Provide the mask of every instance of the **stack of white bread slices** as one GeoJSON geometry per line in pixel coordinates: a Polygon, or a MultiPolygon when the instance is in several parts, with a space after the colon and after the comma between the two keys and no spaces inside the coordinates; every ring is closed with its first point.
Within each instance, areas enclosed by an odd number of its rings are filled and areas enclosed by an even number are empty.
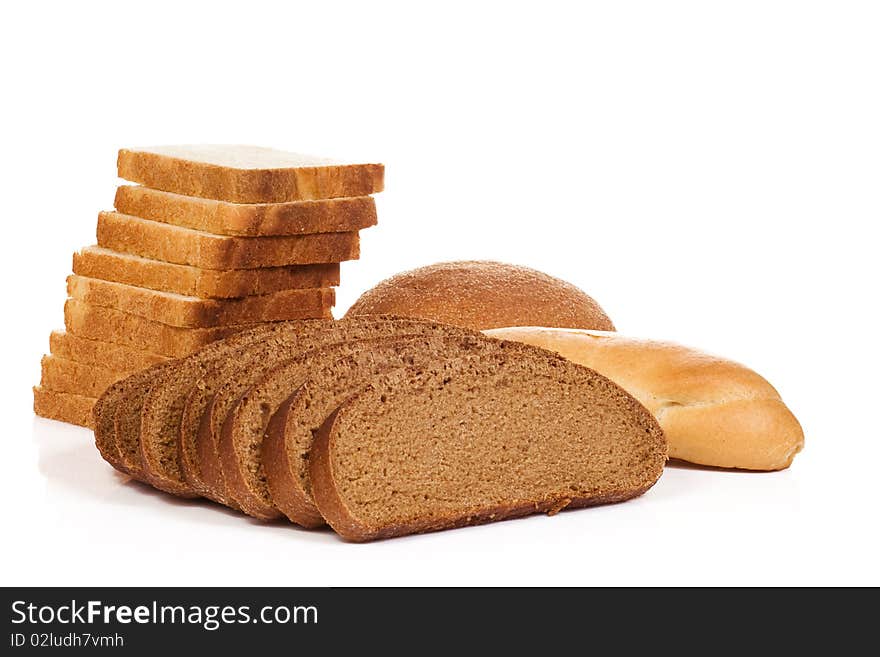
{"type": "Polygon", "coordinates": [[[359,258],[359,230],[377,224],[373,194],[383,190],[384,168],[382,164],[350,164],[254,146],[204,145],[125,149],[119,151],[118,177],[136,184],[119,186],[112,211],[99,213],[96,245],[87,247],[73,255],[73,273],[67,280],[68,298],[64,307],[65,330],[50,334],[50,355],[43,356],[41,382],[34,390],[34,409],[37,415],[91,427],[93,403],[113,382],[158,362],[186,355],[213,341],[257,324],[294,319],[330,318],[342,262],[359,258]]]}

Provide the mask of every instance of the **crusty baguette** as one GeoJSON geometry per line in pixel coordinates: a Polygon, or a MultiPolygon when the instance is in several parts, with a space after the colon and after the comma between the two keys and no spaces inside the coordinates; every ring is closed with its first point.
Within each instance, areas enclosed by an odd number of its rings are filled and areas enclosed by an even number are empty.
{"type": "Polygon", "coordinates": [[[142,218],[223,235],[250,236],[270,236],[355,231],[375,225],[377,220],[374,198],[367,196],[277,203],[239,204],[171,193],[140,186],[125,185],[117,189],[114,206],[118,212],[142,218]]]}
{"type": "Polygon", "coordinates": [[[62,331],[53,331],[50,335],[50,351],[52,355],[65,359],[88,365],[97,365],[111,370],[122,371],[134,371],[144,369],[154,364],[165,361],[168,357],[108,342],[84,338],[62,331]]]}
{"type": "Polygon", "coordinates": [[[284,266],[298,264],[330,263],[356,259],[359,255],[359,237],[357,232],[344,232],[286,236],[258,237],[238,237],[217,235],[113,212],[100,212],[96,231],[98,245],[113,250],[169,262],[209,269],[221,270],[284,266]]]}
{"type": "Polygon", "coordinates": [[[305,319],[324,315],[334,302],[335,297],[333,288],[319,288],[307,290],[288,290],[271,294],[223,300],[203,299],[79,276],[73,274],[67,278],[69,296],[90,305],[112,308],[148,319],[175,326],[203,328],[245,323],[305,319]]]}
{"type": "Polygon", "coordinates": [[[478,330],[498,327],[535,325],[614,330],[612,322],[596,301],[574,285],[530,268],[489,261],[462,261],[440,263],[401,273],[385,280],[363,293],[347,311],[346,317],[375,314],[388,314],[430,320],[478,330]]]}
{"type": "Polygon", "coordinates": [[[99,397],[109,386],[136,370],[115,370],[91,364],[85,364],[52,355],[44,355],[41,361],[41,388],[55,392],[70,393],[95,398],[99,397]]]}
{"type": "Polygon", "coordinates": [[[788,467],[805,442],[802,428],[772,385],[755,372],[737,363],[672,343],[630,338],[607,332],[537,327],[512,327],[485,331],[489,336],[523,342],[554,351],[575,362],[594,369],[617,383],[642,402],[657,418],[667,435],[670,458],[711,466],[755,470],[778,470],[788,467]]]}
{"type": "Polygon", "coordinates": [[[96,400],[90,397],[74,394],[51,391],[37,386],[33,388],[34,400],[34,411],[37,416],[69,423],[88,428],[94,427],[91,412],[96,400]]]}
{"type": "Polygon", "coordinates": [[[207,328],[188,328],[171,326],[109,308],[89,305],[74,299],[68,299],[65,304],[65,326],[70,333],[85,338],[111,342],[175,358],[187,355],[212,342],[234,334],[246,328],[250,328],[254,324],[207,328]]]}
{"type": "Polygon", "coordinates": [[[346,164],[325,159],[252,146],[234,145],[181,145],[119,150],[117,165],[120,178],[165,191],[238,203],[261,203],[369,195],[383,190],[384,166],[380,164],[346,164]]]}
{"type": "Polygon", "coordinates": [[[166,262],[111,250],[96,246],[89,246],[73,254],[73,272],[79,275],[162,291],[203,298],[231,298],[267,294],[289,289],[305,289],[338,286],[340,268],[338,263],[327,263],[246,269],[213,270],[166,262]]]}

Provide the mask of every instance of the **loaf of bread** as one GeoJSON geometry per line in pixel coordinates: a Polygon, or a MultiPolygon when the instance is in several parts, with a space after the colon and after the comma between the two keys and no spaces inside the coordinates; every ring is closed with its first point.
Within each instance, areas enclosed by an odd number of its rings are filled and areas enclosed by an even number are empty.
{"type": "Polygon", "coordinates": [[[498,354],[483,354],[455,360],[439,359],[431,367],[415,369],[399,379],[374,384],[334,411],[319,429],[309,454],[310,481],[316,506],[333,529],[348,541],[364,541],[501,520],[541,512],[553,514],[564,509],[623,501],[642,494],[659,479],[666,459],[666,445],[661,428],[643,406],[603,376],[541,350],[511,350],[498,354]]]}
{"type": "Polygon", "coordinates": [[[535,347],[489,338],[468,329],[409,319],[366,317],[340,321],[282,322],[255,327],[209,345],[189,357],[159,363],[112,384],[94,405],[95,441],[103,457],[116,468],[163,491],[186,497],[204,495],[265,520],[279,517],[279,509],[295,521],[312,528],[327,519],[346,539],[365,540],[588,505],[626,500],[645,491],[658,479],[667,453],[661,427],[634,398],[602,376],[535,347]],[[193,431],[212,425],[211,410],[222,416],[218,438],[209,437],[208,452],[193,431]],[[364,449],[363,457],[349,458],[356,440],[364,449]],[[187,410],[203,410],[199,423],[187,410]],[[323,460],[312,468],[309,463],[317,454],[323,460]],[[219,470],[219,481],[210,474],[211,468],[219,470]],[[362,473],[367,489],[356,483],[362,473]],[[198,475],[193,486],[189,467],[198,475]],[[355,418],[349,426],[339,418],[355,418]]]}
{"type": "Polygon", "coordinates": [[[83,249],[73,255],[73,272],[78,275],[161,291],[202,298],[231,298],[269,294],[289,289],[306,289],[339,286],[340,267],[338,263],[325,263],[249,269],[227,269],[215,270],[177,264],[91,246],[83,249]]]}
{"type": "Polygon", "coordinates": [[[67,278],[69,296],[89,305],[111,308],[173,326],[204,328],[240,324],[326,317],[335,302],[335,290],[331,288],[318,288],[302,290],[287,290],[264,295],[221,300],[200,298],[153,290],[131,285],[72,275],[67,278]]]}
{"type": "MultiPolygon", "coordinates": [[[[389,376],[403,369],[426,368],[441,360],[480,354],[498,353],[509,347],[505,342],[480,340],[471,334],[447,330],[426,335],[404,336],[367,341],[359,348],[347,350],[342,357],[339,349],[328,349],[308,360],[308,371],[296,371],[289,366],[279,367],[250,390],[263,400],[263,388],[276,386],[288,390],[300,382],[295,392],[279,405],[269,422],[262,440],[262,460],[269,494],[263,501],[275,507],[292,521],[304,527],[317,527],[326,523],[314,503],[308,469],[308,457],[315,433],[334,410],[380,376],[389,376]]],[[[229,430],[225,454],[228,459],[236,454],[234,448],[242,438],[247,445],[248,401],[237,404],[238,418],[228,415],[229,430]]],[[[245,463],[240,463],[241,479],[247,482],[248,472],[245,463]]],[[[247,483],[248,489],[259,490],[259,480],[247,483]]]]}
{"type": "Polygon", "coordinates": [[[656,416],[668,437],[669,457],[703,465],[754,470],[777,470],[787,468],[805,443],[801,426],[772,385],[755,372],[737,363],[672,343],[628,338],[615,333],[535,327],[512,327],[485,331],[490,336],[527,343],[556,352],[574,362],[592,368],[619,384],[643,404],[656,416]]]}
{"type": "MultiPolygon", "coordinates": [[[[142,451],[140,446],[141,426],[141,412],[144,401],[153,383],[166,380],[181,362],[209,363],[229,356],[245,345],[264,340],[274,332],[288,330],[292,323],[278,323],[257,326],[239,333],[225,340],[212,343],[201,349],[189,359],[161,363],[134,374],[110,386],[98,400],[93,411],[96,445],[103,458],[117,469],[137,479],[148,483],[159,482],[160,478],[147,478],[142,461],[142,451]]],[[[161,488],[179,495],[187,496],[191,493],[182,487],[161,488]]],[[[174,435],[165,438],[175,440],[174,435]]]]}
{"type": "Polygon", "coordinates": [[[303,235],[260,237],[241,237],[217,235],[113,212],[100,212],[96,231],[98,245],[111,250],[133,254],[148,258],[207,269],[221,270],[284,266],[298,264],[335,263],[359,258],[359,236],[357,232],[330,233],[303,235]]]}
{"type": "Polygon", "coordinates": [[[119,150],[117,163],[119,177],[152,188],[175,193],[240,203],[274,203],[301,200],[362,196],[383,191],[384,167],[380,164],[349,164],[266,148],[240,145],[181,145],[119,150]]]}
{"type": "MultiPolygon", "coordinates": [[[[414,324],[412,332],[405,328],[398,337],[347,341],[307,351],[270,369],[241,395],[225,416],[220,436],[219,453],[226,489],[245,512],[262,520],[278,518],[280,514],[267,483],[268,475],[263,457],[263,443],[271,416],[291,394],[308,380],[310,374],[349,355],[362,354],[360,375],[363,382],[373,374],[386,368],[421,363],[466,352],[494,350],[500,342],[483,340],[471,334],[464,335],[454,327],[431,326],[427,331],[414,324]]],[[[305,526],[320,524],[315,519],[291,518],[305,526]]],[[[300,445],[300,460],[305,454],[300,445]]]]}
{"type": "Polygon", "coordinates": [[[266,349],[261,344],[240,352],[235,360],[225,363],[204,379],[194,383],[195,397],[188,400],[186,417],[191,411],[197,411],[201,416],[196,437],[196,448],[201,477],[214,499],[221,497],[232,500],[252,515],[264,519],[279,517],[279,512],[269,500],[265,482],[254,482],[252,476],[262,477],[262,466],[229,459],[224,463],[221,458],[223,445],[228,452],[248,444],[247,454],[258,454],[263,435],[272,412],[285,398],[272,395],[290,393],[291,377],[302,370],[303,356],[308,352],[310,366],[315,366],[320,359],[329,358],[329,350],[340,355],[355,350],[366,349],[369,341],[383,338],[453,332],[460,335],[462,330],[433,323],[381,317],[362,317],[329,324],[307,334],[300,334],[297,344],[286,344],[280,349],[266,349]],[[250,401],[258,398],[260,402],[256,406],[250,401]],[[209,390],[212,394],[208,400],[205,395],[209,390]],[[253,467],[253,472],[242,472],[253,467]]]}
{"type": "Polygon", "coordinates": [[[589,296],[574,285],[529,268],[489,261],[465,261],[440,263],[395,275],[362,294],[347,312],[347,317],[376,314],[387,314],[431,320],[478,330],[498,327],[539,325],[614,330],[613,324],[601,307],[589,296]]]}
{"type": "Polygon", "coordinates": [[[93,422],[91,412],[96,400],[86,396],[47,390],[38,386],[33,388],[34,400],[34,411],[36,415],[46,418],[60,421],[88,428],[93,428],[93,422]]]}
{"type": "Polygon", "coordinates": [[[377,218],[374,199],[368,196],[282,203],[256,204],[238,204],[171,193],[139,186],[122,186],[117,189],[114,206],[119,213],[222,235],[249,236],[263,236],[356,231],[375,225],[377,218]]]}

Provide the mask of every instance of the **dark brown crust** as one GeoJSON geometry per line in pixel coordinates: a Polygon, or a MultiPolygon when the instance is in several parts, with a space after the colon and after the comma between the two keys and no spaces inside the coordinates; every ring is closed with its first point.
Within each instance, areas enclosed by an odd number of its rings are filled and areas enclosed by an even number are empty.
{"type": "Polygon", "coordinates": [[[116,411],[124,396],[151,379],[158,372],[168,364],[169,360],[152,366],[113,384],[99,397],[92,411],[94,427],[95,443],[102,457],[116,469],[131,476],[138,476],[138,468],[126,464],[118,447],[116,436],[116,411]]]}
{"type": "Polygon", "coordinates": [[[264,521],[271,521],[279,518],[283,515],[276,507],[268,505],[252,493],[242,474],[235,443],[233,429],[234,424],[235,408],[227,416],[222,427],[218,452],[224,482],[228,493],[241,507],[244,512],[251,516],[264,521]]]}
{"type": "Polygon", "coordinates": [[[293,471],[289,462],[285,437],[290,408],[297,403],[299,396],[303,394],[304,389],[302,385],[292,396],[282,404],[271,418],[267,429],[262,448],[262,459],[273,501],[281,512],[294,522],[306,528],[316,528],[326,524],[325,520],[306,497],[297,478],[293,476],[293,471]]]}
{"type": "Polygon", "coordinates": [[[384,166],[380,164],[362,164],[273,169],[236,169],[143,151],[120,149],[117,160],[118,174],[120,178],[164,191],[237,203],[272,203],[303,200],[369,195],[384,190],[384,166]]]}
{"type": "Polygon", "coordinates": [[[254,494],[238,460],[238,450],[242,434],[247,431],[241,419],[244,415],[239,400],[255,397],[257,387],[280,369],[291,366],[305,358],[325,357],[333,353],[342,356],[341,352],[330,352],[329,349],[345,349],[374,340],[389,340],[409,335],[413,337],[445,331],[473,335],[484,341],[485,336],[462,329],[430,322],[383,316],[379,317],[355,318],[339,322],[339,328],[346,332],[327,333],[301,352],[288,354],[290,356],[252,368],[257,377],[249,380],[247,386],[236,391],[238,397],[221,419],[214,400],[209,406],[205,414],[211,419],[209,425],[201,425],[198,437],[203,470],[208,463],[208,468],[215,477],[215,484],[221,484],[225,486],[221,494],[235,499],[243,510],[253,516],[265,520],[277,519],[280,514],[273,504],[269,504],[260,496],[254,494]],[[267,364],[273,365],[272,370],[264,369],[267,364]],[[356,327],[357,333],[351,332],[356,327]]]}
{"type": "Polygon", "coordinates": [[[435,264],[395,275],[363,293],[347,311],[346,317],[387,313],[436,321],[478,330],[512,326],[544,326],[578,328],[614,331],[614,325],[597,302],[577,287],[567,282],[530,268],[490,261],[462,261],[435,264]]]}
{"type": "Polygon", "coordinates": [[[524,504],[480,509],[465,517],[449,517],[388,526],[375,531],[356,520],[336,491],[330,455],[332,448],[334,425],[337,417],[352,402],[349,401],[334,412],[320,428],[310,451],[309,466],[315,500],[325,520],[343,539],[353,542],[364,542],[401,536],[463,527],[516,518],[539,513],[555,514],[564,509],[572,509],[621,502],[640,496],[653,486],[655,482],[635,490],[611,492],[593,497],[569,497],[559,496],[524,504]]]}

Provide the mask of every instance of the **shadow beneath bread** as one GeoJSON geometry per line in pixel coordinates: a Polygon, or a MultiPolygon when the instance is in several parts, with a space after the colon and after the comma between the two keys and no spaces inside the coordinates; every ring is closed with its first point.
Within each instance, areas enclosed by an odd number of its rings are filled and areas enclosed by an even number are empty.
{"type": "Polygon", "coordinates": [[[664,467],[676,469],[726,473],[751,474],[755,475],[770,474],[777,471],[754,470],[729,467],[723,467],[697,464],[677,459],[669,459],[664,467]]]}
{"type": "Polygon", "coordinates": [[[101,458],[95,446],[92,431],[52,420],[34,418],[32,437],[37,451],[37,468],[47,481],[47,491],[50,496],[62,496],[67,501],[81,497],[84,502],[108,504],[118,507],[144,509],[159,504],[187,514],[187,520],[210,525],[230,525],[230,519],[278,532],[282,531],[291,532],[299,537],[315,537],[323,541],[333,533],[326,527],[315,530],[302,528],[284,519],[267,522],[258,520],[233,509],[203,498],[182,498],[165,493],[115,470],[101,458]]]}

